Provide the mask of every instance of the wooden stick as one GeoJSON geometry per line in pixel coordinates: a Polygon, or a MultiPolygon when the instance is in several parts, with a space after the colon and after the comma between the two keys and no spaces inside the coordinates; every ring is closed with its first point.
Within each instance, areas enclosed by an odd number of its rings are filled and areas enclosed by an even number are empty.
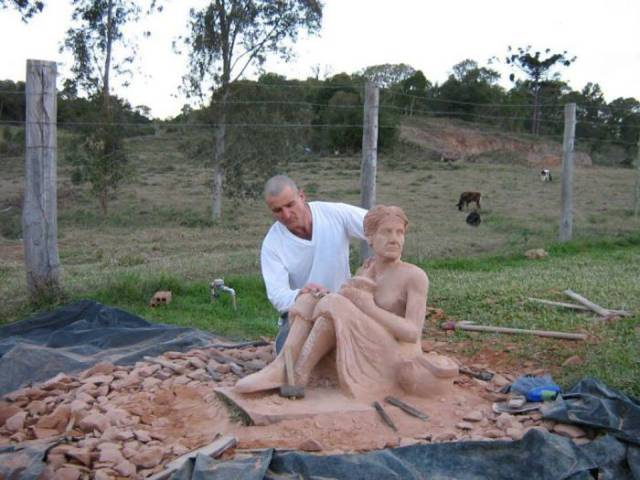
{"type": "Polygon", "coordinates": [[[287,381],[289,386],[295,386],[293,366],[293,361],[291,352],[290,348],[286,348],[284,353],[286,374],[287,376],[287,381]]]}
{"type": "Polygon", "coordinates": [[[214,343],[205,345],[198,348],[214,348],[225,349],[244,348],[252,346],[264,346],[269,345],[270,342],[263,340],[257,340],[255,341],[250,341],[233,344],[228,344],[214,343]]]}
{"type": "Polygon", "coordinates": [[[515,334],[516,333],[529,334],[546,337],[558,338],[572,340],[586,340],[587,336],[586,334],[576,333],[568,333],[555,331],[533,330],[514,328],[479,325],[471,325],[459,323],[455,325],[455,329],[484,332],[507,333],[515,334]]]}
{"type": "Polygon", "coordinates": [[[604,308],[590,301],[584,297],[578,294],[570,289],[563,291],[566,295],[582,304],[599,315],[605,317],[614,314],[622,316],[630,316],[632,315],[628,312],[620,310],[612,310],[604,308]]]}
{"type": "Polygon", "coordinates": [[[563,291],[566,295],[582,304],[599,315],[606,316],[610,314],[610,311],[590,301],[584,297],[569,289],[563,291]]]}
{"type": "Polygon", "coordinates": [[[421,419],[421,420],[426,421],[428,418],[428,416],[419,410],[397,398],[388,395],[385,399],[387,402],[399,408],[408,414],[421,419]]]}
{"type": "Polygon", "coordinates": [[[240,366],[246,369],[246,363],[243,361],[229,356],[221,353],[214,350],[210,352],[210,357],[219,362],[225,364],[235,364],[240,366]]]}
{"type": "MultiPolygon", "coordinates": [[[[572,304],[570,303],[558,302],[541,299],[530,297],[526,298],[530,301],[537,302],[549,305],[573,309],[577,310],[586,311],[592,312],[593,310],[583,305],[572,304]]],[[[611,313],[622,316],[632,316],[629,312],[623,310],[607,309],[611,313]]]]}
{"type": "Polygon", "coordinates": [[[397,428],[392,420],[378,401],[374,401],[373,405],[376,410],[379,414],[385,423],[395,431],[397,432],[397,428]]]}
{"type": "Polygon", "coordinates": [[[584,311],[592,311],[588,307],[581,305],[572,304],[570,303],[558,302],[547,300],[530,297],[527,297],[527,300],[534,302],[537,302],[552,306],[562,307],[567,308],[584,311]]]}
{"type": "Polygon", "coordinates": [[[218,456],[226,450],[235,446],[236,444],[236,437],[227,436],[218,439],[208,445],[187,453],[166,464],[164,470],[150,477],[147,477],[147,480],[163,480],[168,478],[177,471],[190,459],[196,457],[196,455],[201,454],[214,458],[218,456]]]}

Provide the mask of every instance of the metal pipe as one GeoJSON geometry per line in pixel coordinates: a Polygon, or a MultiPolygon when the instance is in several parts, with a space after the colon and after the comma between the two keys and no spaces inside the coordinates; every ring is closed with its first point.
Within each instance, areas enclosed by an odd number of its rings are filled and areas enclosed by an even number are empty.
{"type": "Polygon", "coordinates": [[[234,289],[225,285],[224,284],[224,279],[218,278],[213,281],[210,285],[211,289],[211,300],[212,302],[219,297],[221,293],[226,293],[230,295],[232,300],[232,304],[235,311],[237,309],[236,294],[234,289]]]}

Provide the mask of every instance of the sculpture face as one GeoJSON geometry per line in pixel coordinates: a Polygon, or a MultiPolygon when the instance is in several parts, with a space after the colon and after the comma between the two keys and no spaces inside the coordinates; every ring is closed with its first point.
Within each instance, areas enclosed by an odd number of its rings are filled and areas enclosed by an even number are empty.
{"type": "Polygon", "coordinates": [[[371,246],[376,256],[391,260],[396,260],[400,258],[402,253],[405,237],[405,225],[403,220],[395,216],[388,216],[380,222],[375,233],[371,236],[370,241],[371,246]]]}
{"type": "Polygon", "coordinates": [[[274,219],[281,223],[290,231],[294,234],[300,236],[305,230],[310,213],[306,205],[304,191],[295,192],[289,187],[285,187],[280,194],[273,196],[267,196],[266,201],[267,205],[271,211],[274,219]]]}

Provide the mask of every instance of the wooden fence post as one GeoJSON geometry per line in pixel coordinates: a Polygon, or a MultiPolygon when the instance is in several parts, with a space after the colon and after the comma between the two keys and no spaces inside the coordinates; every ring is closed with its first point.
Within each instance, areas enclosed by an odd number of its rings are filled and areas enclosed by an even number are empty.
{"type": "Polygon", "coordinates": [[[562,168],[561,195],[561,215],[559,239],[562,243],[572,239],[573,216],[573,183],[574,161],[574,151],[576,116],[576,103],[570,103],[565,105],[564,112],[564,132],[563,145],[562,168]]]}
{"type": "MultiPolygon", "coordinates": [[[[361,175],[361,206],[368,210],[376,204],[376,180],[377,158],[378,129],[379,121],[379,88],[368,80],[365,84],[362,152],[361,175]]],[[[360,258],[362,262],[371,255],[371,251],[366,241],[362,241],[360,248],[360,258]]]]}
{"type": "Polygon", "coordinates": [[[640,211],[640,139],[639,137],[637,148],[636,168],[637,170],[636,176],[636,180],[634,194],[634,217],[637,217],[640,211]]]}
{"type": "Polygon", "coordinates": [[[33,301],[57,295],[59,288],[59,258],[57,248],[57,134],[56,63],[51,61],[27,60],[27,68],[25,94],[26,99],[25,148],[25,178],[22,222],[27,286],[33,301]]]}

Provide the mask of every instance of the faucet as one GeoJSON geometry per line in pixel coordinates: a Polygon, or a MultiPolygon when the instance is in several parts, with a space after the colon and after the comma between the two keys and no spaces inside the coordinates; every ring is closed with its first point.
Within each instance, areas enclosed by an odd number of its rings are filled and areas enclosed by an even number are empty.
{"type": "Polygon", "coordinates": [[[225,285],[224,283],[224,279],[219,278],[210,283],[210,291],[212,304],[219,297],[221,293],[226,293],[230,295],[232,300],[232,304],[235,311],[237,309],[236,298],[236,293],[234,289],[225,285]]]}

